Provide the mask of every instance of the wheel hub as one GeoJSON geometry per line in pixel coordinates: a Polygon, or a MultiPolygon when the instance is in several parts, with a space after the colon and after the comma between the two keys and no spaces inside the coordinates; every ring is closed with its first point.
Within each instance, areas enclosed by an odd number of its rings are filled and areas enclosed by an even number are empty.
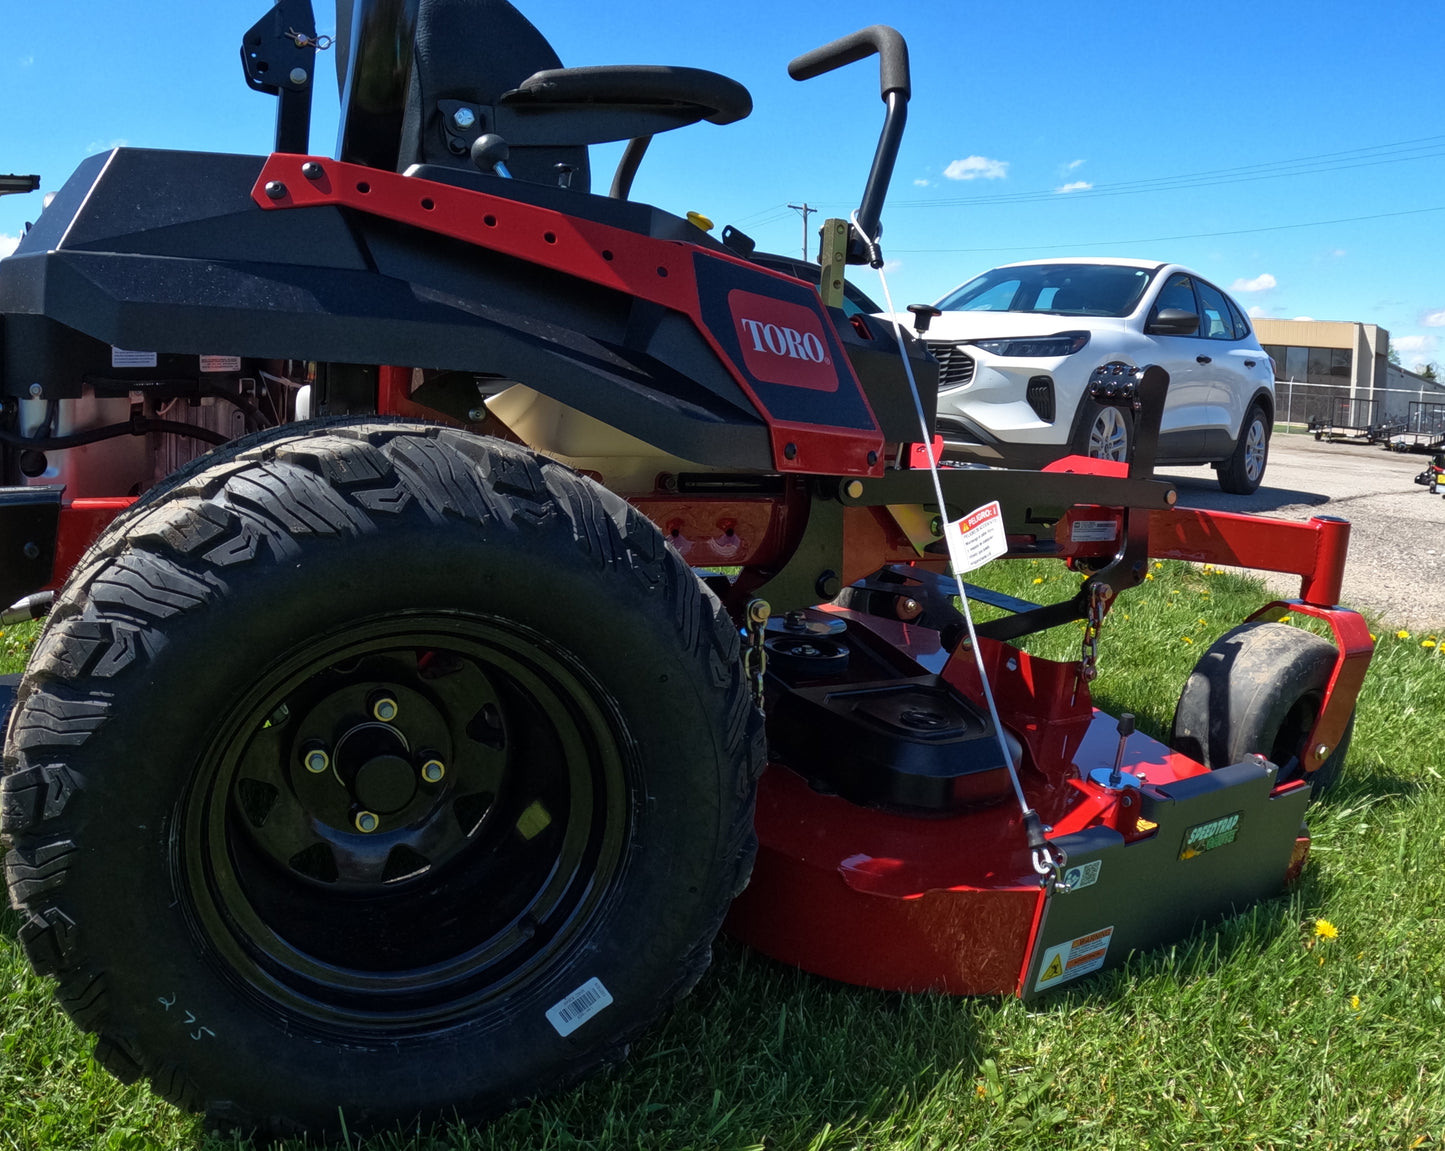
{"type": "Polygon", "coordinates": [[[352,790],[358,802],[362,807],[381,814],[392,814],[405,808],[413,799],[417,790],[417,776],[410,762],[400,755],[379,755],[369,760],[357,771],[352,790]]]}

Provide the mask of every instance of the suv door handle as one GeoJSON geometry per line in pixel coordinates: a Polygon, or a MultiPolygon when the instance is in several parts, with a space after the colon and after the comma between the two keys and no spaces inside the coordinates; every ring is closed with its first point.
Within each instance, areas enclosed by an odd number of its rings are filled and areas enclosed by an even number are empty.
{"type": "Polygon", "coordinates": [[[1207,364],[1212,362],[1212,358],[1209,356],[1203,354],[1196,356],[1196,361],[1201,364],[1207,364]]]}

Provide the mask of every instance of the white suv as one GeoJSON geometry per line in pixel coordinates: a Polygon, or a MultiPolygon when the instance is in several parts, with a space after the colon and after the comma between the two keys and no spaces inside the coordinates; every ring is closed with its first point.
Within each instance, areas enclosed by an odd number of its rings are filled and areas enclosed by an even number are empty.
{"type": "Polygon", "coordinates": [[[949,456],[1035,468],[1065,454],[1083,454],[1115,461],[1127,458],[1133,429],[1127,410],[1095,404],[1086,395],[1089,374],[1100,365],[1119,362],[1136,367],[1159,363],[1171,376],[1158,454],[1160,464],[1213,464],[1223,490],[1245,495],[1257,489],[1264,474],[1274,413],[1274,370],[1242,310],[1228,296],[1187,268],[1155,261],[1093,258],[1023,262],[989,270],[945,296],[923,338],[940,363],[937,430],[944,438],[949,456]]]}

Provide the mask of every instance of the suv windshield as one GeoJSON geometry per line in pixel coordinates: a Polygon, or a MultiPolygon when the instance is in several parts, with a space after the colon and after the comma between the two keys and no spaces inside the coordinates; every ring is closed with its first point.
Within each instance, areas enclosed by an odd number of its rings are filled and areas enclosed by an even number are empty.
{"type": "Polygon", "coordinates": [[[1082,264],[1049,264],[998,268],[985,273],[950,294],[937,305],[941,310],[1000,311],[1067,315],[1123,317],[1132,312],[1155,273],[1151,270],[1125,266],[1082,264]]]}

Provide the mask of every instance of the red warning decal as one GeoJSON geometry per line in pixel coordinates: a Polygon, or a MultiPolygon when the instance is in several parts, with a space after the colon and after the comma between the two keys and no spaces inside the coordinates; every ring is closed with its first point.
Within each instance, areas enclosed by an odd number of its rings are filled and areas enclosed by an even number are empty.
{"type": "Polygon", "coordinates": [[[728,301],[748,371],[760,381],[821,391],[836,392],[839,383],[819,314],[809,308],[734,288],[729,294],[728,301]]]}

